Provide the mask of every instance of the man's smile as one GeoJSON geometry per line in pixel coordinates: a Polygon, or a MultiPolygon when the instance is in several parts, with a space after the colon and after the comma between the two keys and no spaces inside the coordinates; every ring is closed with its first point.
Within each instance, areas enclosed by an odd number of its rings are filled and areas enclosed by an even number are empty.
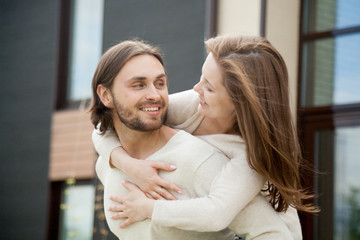
{"type": "Polygon", "coordinates": [[[147,112],[159,111],[160,107],[148,107],[144,108],[140,108],[140,110],[147,112]]]}

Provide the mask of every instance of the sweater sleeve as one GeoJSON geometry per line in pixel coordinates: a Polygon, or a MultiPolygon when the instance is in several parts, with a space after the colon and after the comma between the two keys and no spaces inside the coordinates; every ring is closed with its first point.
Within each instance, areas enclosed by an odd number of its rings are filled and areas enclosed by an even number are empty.
{"type": "Polygon", "coordinates": [[[281,218],[285,223],[290,231],[292,235],[294,240],[302,240],[302,231],[300,222],[297,210],[294,207],[290,206],[289,207],[286,212],[282,212],[278,213],[281,218]]]}
{"type": "Polygon", "coordinates": [[[116,134],[111,130],[106,131],[105,135],[101,135],[99,130],[98,129],[94,129],[92,135],[92,140],[95,148],[98,153],[102,158],[103,160],[108,162],[109,163],[111,151],[115,148],[121,146],[120,142],[116,134]]]}
{"type": "Polygon", "coordinates": [[[169,95],[169,104],[167,117],[166,122],[166,124],[172,127],[180,125],[187,121],[189,119],[196,114],[198,109],[199,99],[198,95],[193,89],[169,95]]]}
{"type": "Polygon", "coordinates": [[[267,240],[271,239],[284,240],[294,240],[292,234],[287,226],[280,216],[272,207],[269,203],[260,192],[246,207],[235,216],[234,220],[230,223],[229,228],[236,233],[240,238],[248,240],[267,240]]]}
{"type": "Polygon", "coordinates": [[[100,181],[104,186],[105,184],[105,180],[106,172],[108,167],[106,162],[99,156],[96,162],[95,169],[97,175],[100,181]]]}
{"type": "MultiPolygon", "coordinates": [[[[246,160],[245,155],[240,155],[228,162],[214,180],[207,196],[192,199],[171,201],[166,201],[160,200],[155,202],[152,218],[153,222],[160,225],[170,227],[175,227],[186,230],[205,231],[218,231],[229,226],[233,219],[260,191],[264,184],[265,180],[260,175],[250,168],[246,160]]],[[[202,179],[198,179],[194,182],[201,183],[202,179]]],[[[203,175],[198,172],[196,175],[200,176],[203,175]]],[[[207,169],[199,169],[200,172],[207,169]]]]}

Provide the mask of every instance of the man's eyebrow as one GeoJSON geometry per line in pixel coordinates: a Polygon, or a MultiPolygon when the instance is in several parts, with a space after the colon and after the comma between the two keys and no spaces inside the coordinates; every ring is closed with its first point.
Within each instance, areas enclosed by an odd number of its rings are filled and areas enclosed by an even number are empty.
{"type": "MultiPolygon", "coordinates": [[[[148,78],[147,77],[141,76],[134,76],[129,79],[127,80],[130,81],[136,80],[139,81],[144,81],[148,78]]],[[[160,74],[157,76],[156,75],[156,79],[160,79],[166,77],[166,74],[162,73],[160,74]]]]}
{"type": "Polygon", "coordinates": [[[140,76],[133,76],[135,77],[130,77],[132,78],[128,79],[128,81],[139,80],[137,81],[142,81],[146,80],[146,77],[140,76]]]}
{"type": "Polygon", "coordinates": [[[159,74],[156,78],[158,79],[166,77],[166,74],[164,73],[159,74]]]}

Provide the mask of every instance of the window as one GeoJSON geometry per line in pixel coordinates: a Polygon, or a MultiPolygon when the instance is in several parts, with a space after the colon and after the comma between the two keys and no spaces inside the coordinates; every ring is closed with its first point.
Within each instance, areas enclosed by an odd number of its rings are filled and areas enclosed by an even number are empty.
{"type": "Polygon", "coordinates": [[[58,109],[79,106],[79,102],[91,99],[91,80],[98,62],[102,54],[103,24],[104,0],[63,0],[61,3],[60,36],[57,96],[56,107],[58,109]]]}
{"type": "Polygon", "coordinates": [[[305,12],[303,13],[305,17],[304,20],[304,33],[308,34],[310,33],[331,31],[335,29],[341,29],[355,27],[360,25],[360,17],[359,13],[360,9],[360,5],[359,1],[355,0],[321,0],[311,1],[307,0],[309,1],[304,1],[305,12]]]}
{"type": "Polygon", "coordinates": [[[330,235],[325,231],[318,231],[318,239],[359,239],[360,233],[358,226],[360,226],[360,175],[357,173],[360,168],[360,162],[358,158],[360,151],[358,147],[360,143],[360,126],[348,126],[344,127],[338,127],[334,129],[327,129],[317,130],[315,134],[315,145],[318,145],[316,156],[317,169],[321,172],[317,178],[317,192],[321,193],[318,199],[318,205],[322,206],[322,212],[318,218],[319,230],[324,229],[328,229],[329,226],[333,226],[333,231],[330,235]],[[332,188],[328,187],[332,185],[332,188]]]}
{"type": "Polygon", "coordinates": [[[69,76],[68,101],[78,101],[84,99],[91,99],[91,80],[98,62],[102,53],[102,37],[103,11],[103,0],[74,0],[74,6],[72,20],[71,46],[70,51],[70,63],[69,76]]]}
{"type": "Polygon", "coordinates": [[[304,239],[335,239],[339,240],[352,239],[359,239],[360,235],[359,223],[360,215],[360,180],[357,172],[360,168],[359,152],[360,126],[360,78],[360,19],[360,2],[353,0],[304,0],[302,9],[302,29],[300,49],[300,68],[299,107],[300,125],[305,158],[311,161],[319,173],[306,179],[306,184],[312,188],[316,196],[315,203],[322,209],[318,215],[302,215],[301,219],[304,227],[304,239]]]}
{"type": "Polygon", "coordinates": [[[360,66],[360,14],[360,1],[345,1],[323,0],[321,1],[306,1],[312,3],[312,5],[306,5],[304,13],[307,17],[304,30],[302,52],[303,60],[302,67],[302,98],[301,104],[303,107],[324,106],[356,103],[360,102],[360,95],[357,93],[360,88],[360,83],[359,79],[360,69],[354,66],[360,66]]]}
{"type": "Polygon", "coordinates": [[[94,205],[95,190],[95,186],[91,183],[89,184],[78,184],[64,185],[62,191],[62,200],[60,206],[61,211],[60,216],[61,214],[59,237],[60,240],[91,240],[93,236],[94,205]]]}
{"type": "Polygon", "coordinates": [[[303,79],[303,106],[322,106],[348,104],[360,102],[360,96],[358,92],[360,88],[360,83],[359,79],[360,73],[360,69],[353,66],[360,66],[360,32],[351,34],[341,35],[331,38],[324,38],[311,41],[304,43],[304,50],[303,54],[304,58],[303,79]]]}

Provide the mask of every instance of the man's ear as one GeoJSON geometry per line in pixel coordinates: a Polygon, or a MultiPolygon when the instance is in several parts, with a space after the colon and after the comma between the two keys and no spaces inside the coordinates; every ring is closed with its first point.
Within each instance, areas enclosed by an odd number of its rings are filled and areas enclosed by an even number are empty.
{"type": "Polygon", "coordinates": [[[97,88],[97,94],[99,97],[102,103],[109,109],[114,108],[112,96],[109,89],[100,84],[97,88]]]}

